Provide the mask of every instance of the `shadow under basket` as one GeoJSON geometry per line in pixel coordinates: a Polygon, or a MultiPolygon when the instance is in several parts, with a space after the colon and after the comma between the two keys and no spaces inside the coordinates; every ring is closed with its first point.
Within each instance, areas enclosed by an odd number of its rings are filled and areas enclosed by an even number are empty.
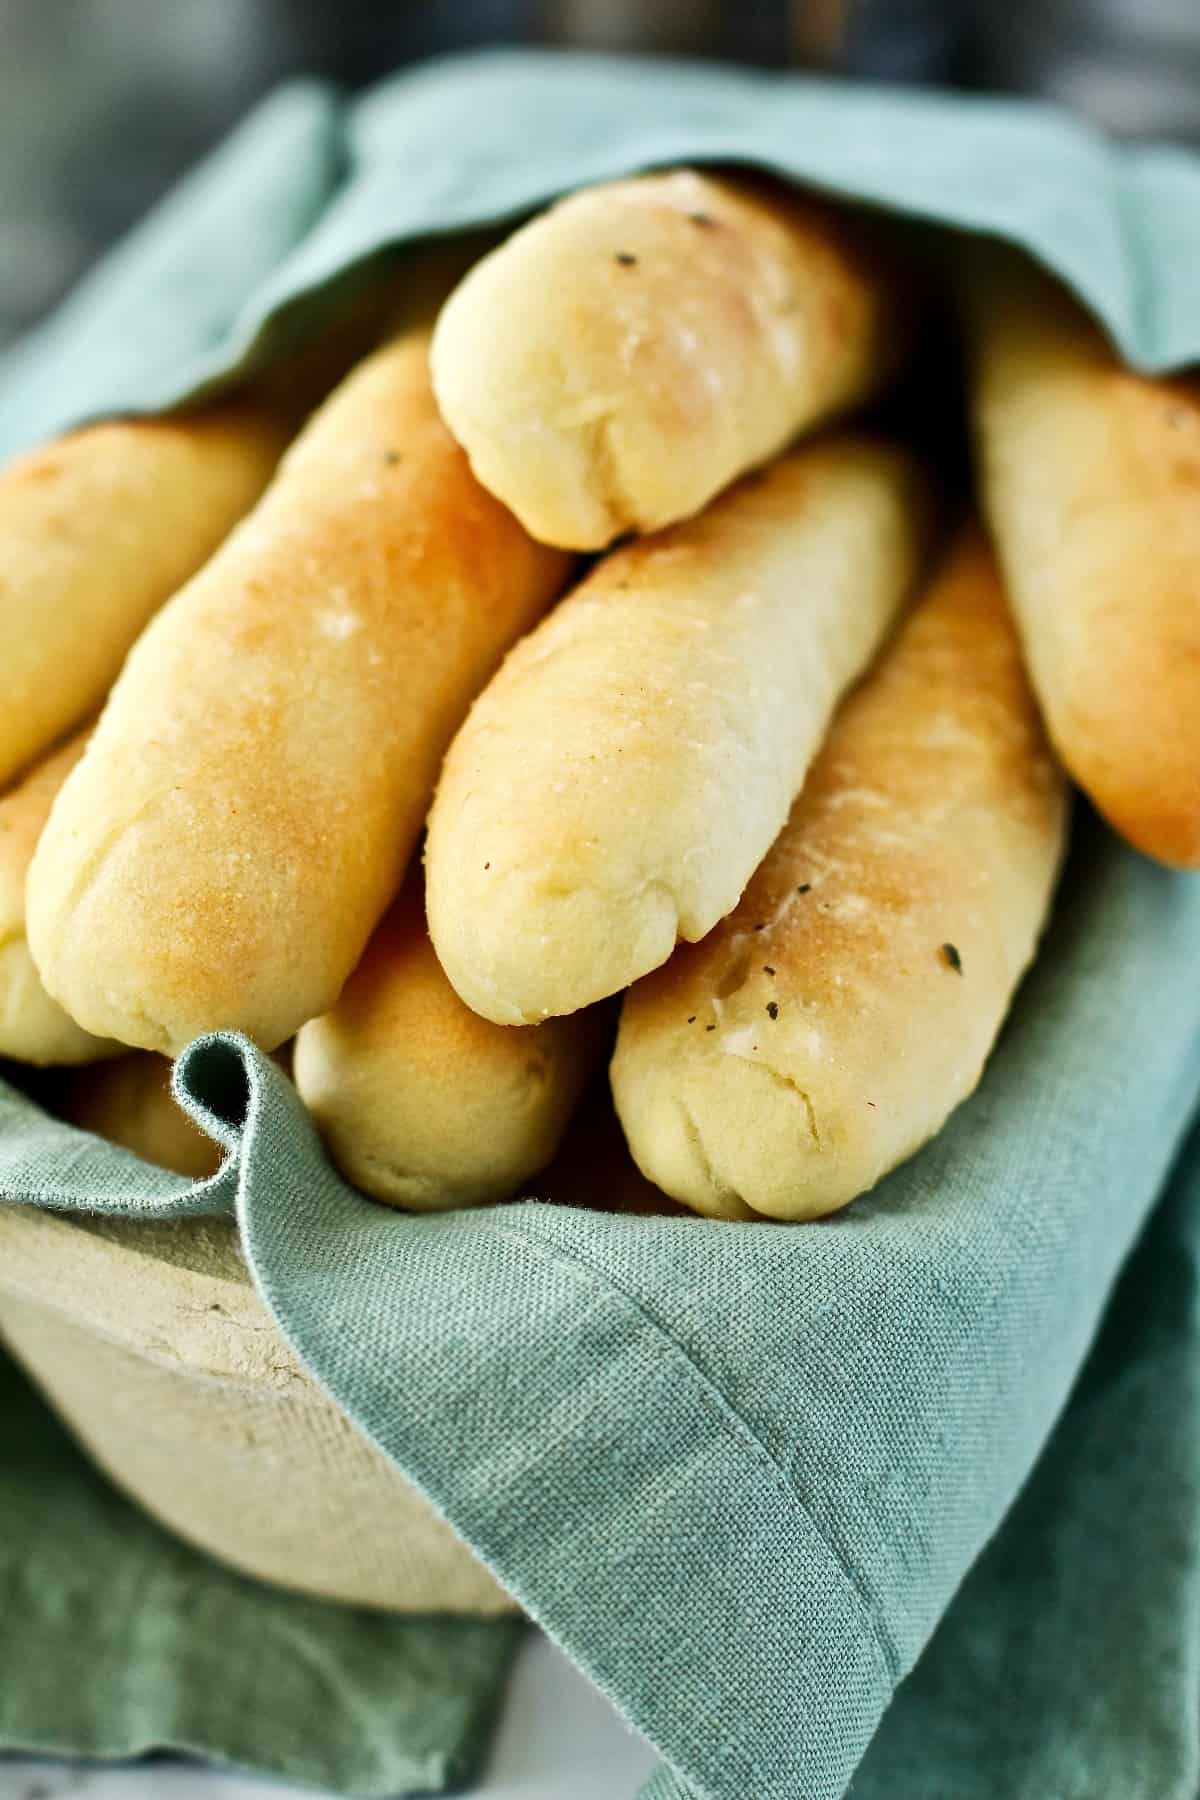
{"type": "Polygon", "coordinates": [[[0,1336],[95,1462],[119,1487],[176,1534],[245,1574],[320,1598],[390,1611],[495,1615],[516,1610],[513,1600],[423,1498],[326,1398],[283,1340],[251,1284],[232,1221],[205,1219],[158,1223],[47,1213],[32,1207],[0,1208],[0,1336]]]}

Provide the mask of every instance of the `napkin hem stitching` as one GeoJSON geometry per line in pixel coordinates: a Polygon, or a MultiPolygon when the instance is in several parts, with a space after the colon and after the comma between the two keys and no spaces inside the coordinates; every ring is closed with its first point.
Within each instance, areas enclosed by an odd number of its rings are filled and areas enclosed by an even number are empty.
{"type": "Polygon", "coordinates": [[[700,1403],[744,1454],[749,1453],[773,1478],[782,1494],[799,1515],[842,1577],[892,1692],[900,1681],[901,1657],[885,1624],[853,1569],[823,1530],[785,1470],[743,1416],[694,1359],[685,1346],[637,1298],[588,1259],[503,1220],[491,1218],[486,1221],[490,1228],[587,1277],[590,1283],[614,1296],[663,1342],[690,1373],[700,1403]]]}

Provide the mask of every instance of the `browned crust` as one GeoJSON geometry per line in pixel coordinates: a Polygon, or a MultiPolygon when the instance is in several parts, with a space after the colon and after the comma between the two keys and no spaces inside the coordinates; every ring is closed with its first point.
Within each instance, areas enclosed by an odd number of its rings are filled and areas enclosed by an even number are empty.
{"type": "Polygon", "coordinates": [[[234,404],[178,418],[125,420],[85,428],[19,457],[0,472],[0,785],[100,706],[131,644],[155,610],[200,566],[264,489],[285,442],[283,426],[260,409],[234,404]]]}
{"type": "Polygon", "coordinates": [[[1115,827],[1142,851],[1172,865],[1200,867],[1200,376],[1156,380],[1131,373],[1066,292],[1014,254],[976,252],[965,287],[975,369],[972,396],[982,495],[1052,739],[1071,773],[1115,827]]]}
{"type": "Polygon", "coordinates": [[[174,1052],[207,1028],[242,1028],[268,1049],[331,1006],[398,885],[423,820],[440,758],[471,699],[509,643],[548,605],[567,572],[562,554],[538,547],[478,484],[436,412],[428,379],[426,334],[416,330],[365,361],[321,409],[290,451],[265,499],[199,575],[154,620],[131,654],[86,755],[59,795],[29,875],[29,939],[47,988],[89,1028],[142,1047],[174,1052]]]}
{"type": "Polygon", "coordinates": [[[873,674],[844,705],[785,828],[734,911],[700,944],[679,949],[665,968],[636,985],[626,998],[612,1074],[616,1101],[636,1160],[653,1181],[697,1210],[732,1215],[814,1216],[848,1202],[925,1141],[974,1085],[1044,921],[1060,854],[1065,788],[1047,752],[993,564],[978,533],[961,540],[873,674]]]}

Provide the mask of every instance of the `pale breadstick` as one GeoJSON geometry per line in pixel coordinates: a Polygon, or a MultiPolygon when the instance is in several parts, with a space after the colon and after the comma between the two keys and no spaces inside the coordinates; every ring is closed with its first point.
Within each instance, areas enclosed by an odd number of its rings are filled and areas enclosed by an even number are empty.
{"type": "Polygon", "coordinates": [[[47,993],[37,973],[27,944],[25,889],[27,870],[56,794],[83,752],[87,739],[86,730],[37,763],[18,784],[0,798],[0,1056],[38,1065],[83,1063],[115,1054],[119,1046],[85,1032],[47,993]]]}
{"type": "Polygon", "coordinates": [[[296,1040],[294,1080],[345,1179],[377,1198],[413,1210],[440,1210],[508,1199],[552,1158],[588,1075],[611,1042],[611,1025],[595,1012],[524,1028],[499,1027],[467,1009],[447,982],[428,939],[420,882],[410,882],[376,930],[362,960],[331,1012],[303,1027],[296,1040]]]}
{"type": "Polygon", "coordinates": [[[220,1146],[204,1134],[179,1105],[171,1089],[171,1061],[155,1053],[131,1052],[106,1063],[74,1074],[54,1109],[66,1121],[133,1152],[146,1161],[197,1181],[216,1173],[224,1153],[220,1146]]]}
{"type": "Polygon", "coordinates": [[[1052,739],[1068,769],[1111,823],[1143,851],[1170,864],[1200,866],[1200,378],[1150,379],[1126,370],[1101,334],[1063,289],[1014,253],[980,247],[967,258],[967,319],[973,354],[972,405],[982,498],[1009,588],[1033,679],[1052,739]]]}
{"type": "Polygon", "coordinates": [[[690,516],[737,476],[775,454],[796,434],[862,400],[891,372],[906,336],[899,291],[847,222],[827,206],[765,183],[676,170],[583,190],[536,218],[470,271],[441,312],[432,348],[434,384],[443,416],[470,454],[477,477],[515,512],[536,538],[576,549],[600,548],[628,530],[651,531],[690,516]]]}
{"type": "Polygon", "coordinates": [[[529,1023],[595,1002],[667,960],[678,937],[701,938],[732,906],[781,827],[838,697],[877,649],[915,577],[926,531],[924,484],[908,456],[864,438],[840,437],[805,448],[738,486],[697,519],[612,554],[513,652],[475,706],[447,757],[431,816],[426,851],[428,910],[433,941],[451,981],[468,1005],[499,1023],[529,1023]]]}
{"type": "Polygon", "coordinates": [[[612,1069],[616,1105],[637,1163],[661,1188],[700,1212],[735,1217],[809,1218],[843,1206],[917,1149],[974,1087],[1043,926],[1061,854],[1066,788],[1047,751],[991,555],[973,530],[960,541],[872,675],[846,702],[786,826],[737,908],[701,945],[685,948],[626,997],[612,1069]]]}
{"type": "Polygon", "coordinates": [[[59,796],[29,873],[29,941],[46,985],[88,1028],[139,1046],[174,1052],[207,1028],[240,1028],[269,1049],[332,1005],[399,882],[419,832],[445,746],[503,651],[547,606],[567,573],[562,555],[536,545],[478,484],[436,413],[427,375],[427,332],[413,330],[365,361],[320,409],[286,457],[266,497],[208,565],[152,623],[131,654],[86,754],[59,796]]]}
{"type": "Polygon", "coordinates": [[[130,420],[88,427],[18,458],[0,471],[0,786],[101,705],[129,648],[153,612],[201,565],[261,493],[284,446],[284,430],[267,411],[233,405],[178,418],[130,420]]]}

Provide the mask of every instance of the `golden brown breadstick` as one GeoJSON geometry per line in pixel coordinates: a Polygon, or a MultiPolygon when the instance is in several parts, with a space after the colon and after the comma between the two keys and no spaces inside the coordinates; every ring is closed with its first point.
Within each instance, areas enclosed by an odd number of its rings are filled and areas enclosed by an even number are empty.
{"type": "Polygon", "coordinates": [[[1200,378],[1152,379],[1132,374],[1065,291],[1015,253],[980,245],[967,258],[967,317],[973,355],[972,406],[982,496],[1051,738],[1069,770],[1112,824],[1143,851],[1170,864],[1200,866],[1200,378]]]}
{"type": "Polygon", "coordinates": [[[600,548],[631,529],[651,531],[692,515],[737,476],[775,454],[797,433],[859,402],[891,372],[906,336],[899,291],[844,219],[827,206],[766,183],[675,170],[582,190],[538,217],[471,269],[438,319],[432,354],[434,383],[443,416],[470,455],[476,475],[543,541],[580,549],[600,548]]]}
{"type": "Polygon", "coordinates": [[[612,554],[513,652],[474,708],[447,757],[430,820],[426,854],[430,934],[452,983],[469,1006],[499,1023],[528,1023],[596,1002],[666,960],[678,938],[699,939],[731,908],[780,829],[839,695],[872,656],[911,586],[926,535],[925,489],[911,458],[878,443],[846,435],[804,448],[741,484],[695,520],[612,554]]]}
{"type": "Polygon", "coordinates": [[[616,1105],[637,1163],[662,1188],[701,1213],[807,1219],[851,1201],[928,1139],[974,1086],[1043,926],[1060,857],[1065,815],[1065,786],[1046,749],[994,565],[979,533],[961,539],[872,675],[846,702],[786,826],[737,908],[702,944],[686,947],[626,996],[612,1070],[616,1105]]]}
{"type": "Polygon", "coordinates": [[[172,1052],[209,1027],[242,1028],[267,1049],[331,1007],[397,887],[420,829],[441,757],[469,702],[506,648],[549,603],[566,574],[566,558],[535,544],[478,483],[437,415],[428,381],[426,332],[413,330],[362,363],[302,432],[261,503],[200,574],[159,614],[133,650],[85,756],[58,797],[29,875],[29,941],[46,985],[85,1025],[125,1042],[172,1052]]]}
{"type": "Polygon", "coordinates": [[[313,1115],[333,1159],[347,1180],[381,1200],[415,1210],[441,1210],[507,1199],[552,1158],[588,1075],[611,1043],[611,1021],[592,1012],[521,1029],[498,1026],[469,1011],[450,986],[429,943],[420,881],[411,881],[377,928],[363,958],[331,1012],[305,1026],[297,1036],[294,1069],[297,1088],[313,1115]]]}
{"type": "Polygon", "coordinates": [[[0,786],[101,704],[130,646],[154,611],[200,566],[265,487],[285,442],[282,428],[266,411],[232,405],[177,418],[129,420],[87,427],[16,459],[0,472],[0,786]]]}
{"type": "Polygon", "coordinates": [[[57,791],[85,749],[87,729],[36,764],[17,785],[0,798],[0,1056],[39,1065],[83,1063],[115,1054],[119,1046],[85,1032],[47,993],[34,966],[26,938],[25,884],[28,867],[57,791]]]}
{"type": "Polygon", "coordinates": [[[171,1062],[155,1053],[132,1052],[104,1064],[74,1073],[53,1110],[70,1123],[127,1149],[147,1161],[197,1181],[216,1173],[225,1152],[199,1129],[175,1100],[171,1087],[171,1062]]]}

